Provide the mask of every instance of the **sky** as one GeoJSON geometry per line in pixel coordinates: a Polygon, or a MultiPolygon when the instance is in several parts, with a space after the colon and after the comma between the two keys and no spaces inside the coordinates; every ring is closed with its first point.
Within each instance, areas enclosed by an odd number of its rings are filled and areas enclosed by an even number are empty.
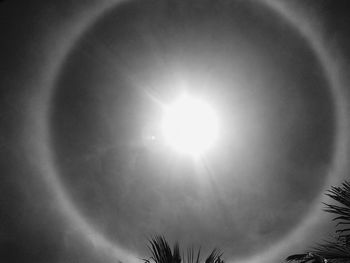
{"type": "Polygon", "coordinates": [[[0,260],[6,262],[136,262],[148,256],[147,239],[161,233],[172,243],[178,240],[183,247],[193,245],[207,252],[216,247],[222,249],[227,262],[279,262],[290,253],[296,253],[329,236],[333,229],[328,216],[322,213],[321,201],[330,201],[323,196],[324,190],[348,177],[348,153],[349,53],[348,9],[345,1],[269,1],[211,0],[195,1],[156,0],[121,1],[4,1],[0,3],[0,28],[4,37],[0,44],[0,157],[0,260]],[[220,135],[216,144],[200,158],[192,158],[175,152],[163,143],[160,127],[163,108],[184,92],[199,97],[211,105],[220,119],[220,135]]]}

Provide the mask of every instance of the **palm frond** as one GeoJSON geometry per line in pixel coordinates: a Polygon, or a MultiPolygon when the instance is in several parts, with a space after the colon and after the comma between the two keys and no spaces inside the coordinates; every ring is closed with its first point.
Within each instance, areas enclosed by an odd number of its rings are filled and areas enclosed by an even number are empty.
{"type": "MultiPolygon", "coordinates": [[[[181,263],[184,258],[184,263],[199,263],[200,261],[201,248],[199,248],[197,253],[193,247],[187,248],[186,258],[184,254],[181,255],[179,245],[176,241],[172,251],[170,246],[166,240],[163,236],[157,236],[150,239],[149,242],[148,248],[151,254],[150,258],[146,259],[142,259],[144,263],[181,263]]],[[[218,249],[214,249],[206,259],[204,263],[225,263],[221,258],[222,254],[218,249]]]]}
{"type": "Polygon", "coordinates": [[[320,256],[325,259],[330,260],[339,260],[337,261],[344,260],[350,262],[350,252],[349,248],[345,246],[342,239],[337,239],[333,241],[325,241],[324,243],[320,244],[315,248],[313,249],[313,253],[314,253],[320,256]]]}
{"type": "Polygon", "coordinates": [[[304,259],[304,262],[307,262],[305,261],[308,257],[308,254],[306,253],[302,253],[304,254],[295,254],[288,256],[285,260],[285,261],[290,262],[297,261],[302,262],[304,259]]]}
{"type": "Polygon", "coordinates": [[[345,238],[350,239],[350,228],[346,228],[347,225],[350,225],[350,182],[344,182],[341,187],[333,187],[325,194],[340,204],[341,205],[326,204],[325,211],[336,215],[333,221],[337,221],[337,228],[336,233],[345,238]]]}
{"type": "MultiPolygon", "coordinates": [[[[196,252],[195,254],[195,250],[193,246],[187,249],[187,262],[185,263],[199,263],[200,258],[201,248],[198,249],[197,254],[196,252]],[[196,256],[194,255],[196,254],[196,256]]],[[[183,258],[185,258],[184,256],[183,258]]]]}
{"type": "Polygon", "coordinates": [[[176,263],[181,263],[182,259],[181,258],[179,244],[176,242],[173,249],[173,255],[172,257],[173,261],[171,262],[176,263]]]}
{"type": "Polygon", "coordinates": [[[221,258],[222,254],[218,249],[213,249],[213,250],[210,254],[205,261],[205,263],[220,263],[222,262],[221,258]]]}
{"type": "Polygon", "coordinates": [[[181,259],[179,247],[179,246],[177,242],[174,246],[173,251],[171,249],[168,243],[163,236],[158,236],[149,240],[150,246],[148,246],[149,249],[151,253],[151,258],[142,260],[146,263],[150,263],[151,259],[154,263],[181,263],[181,259]]]}
{"type": "Polygon", "coordinates": [[[302,263],[311,262],[309,263],[328,262],[337,263],[350,262],[350,228],[348,227],[350,224],[350,182],[346,181],[339,187],[331,187],[331,189],[326,192],[326,195],[337,202],[339,204],[330,204],[324,203],[325,207],[324,211],[336,215],[332,220],[337,222],[335,232],[336,236],[334,240],[324,242],[318,245],[313,249],[303,254],[298,254],[292,255],[286,258],[286,262],[297,262],[302,263]]]}
{"type": "Polygon", "coordinates": [[[315,263],[323,263],[327,262],[325,259],[318,255],[310,252],[309,253],[299,254],[292,255],[287,257],[286,260],[288,262],[294,262],[292,261],[303,263],[308,263],[306,262],[315,263]]]}

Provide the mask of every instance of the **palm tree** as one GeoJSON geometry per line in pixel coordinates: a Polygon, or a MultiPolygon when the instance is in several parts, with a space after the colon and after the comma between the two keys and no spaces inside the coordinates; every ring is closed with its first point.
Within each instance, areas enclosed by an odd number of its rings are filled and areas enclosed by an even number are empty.
{"type": "MultiPolygon", "coordinates": [[[[172,251],[166,239],[162,236],[158,236],[153,238],[149,241],[150,245],[148,247],[151,253],[151,258],[142,260],[146,263],[181,263],[183,260],[183,263],[200,263],[200,258],[201,248],[196,253],[193,247],[187,249],[186,259],[184,253],[182,253],[182,258],[180,251],[179,245],[176,241],[172,251]]],[[[209,256],[206,258],[205,263],[225,263],[221,258],[222,254],[219,250],[213,249],[209,256]]]]}
{"type": "Polygon", "coordinates": [[[286,258],[286,262],[313,263],[341,263],[350,262],[350,191],[350,182],[346,181],[339,187],[331,187],[331,189],[326,192],[326,195],[335,200],[339,204],[325,204],[325,209],[323,210],[336,216],[332,220],[337,222],[336,227],[335,235],[334,239],[317,245],[315,248],[302,254],[295,254],[286,258]]]}

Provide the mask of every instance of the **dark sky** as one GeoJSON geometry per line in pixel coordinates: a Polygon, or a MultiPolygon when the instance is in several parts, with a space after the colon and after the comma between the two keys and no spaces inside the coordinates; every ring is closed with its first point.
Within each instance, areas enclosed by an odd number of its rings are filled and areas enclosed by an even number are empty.
{"type": "Polygon", "coordinates": [[[279,262],[290,253],[297,252],[330,233],[328,217],[321,212],[322,191],[347,177],[348,143],[349,63],[349,9],[344,1],[269,1],[207,0],[198,1],[152,0],[126,1],[118,5],[118,1],[5,1],[0,3],[0,29],[3,36],[0,46],[0,168],[0,262],[136,262],[147,255],[146,240],[152,235],[163,234],[172,242],[178,240],[184,245],[202,246],[204,251],[217,247],[223,249],[226,260],[237,262],[279,262]],[[202,97],[216,109],[221,119],[221,136],[217,145],[198,161],[178,154],[162,144],[158,127],[163,112],[157,101],[168,104],[180,93],[184,82],[189,93],[202,97]]]}

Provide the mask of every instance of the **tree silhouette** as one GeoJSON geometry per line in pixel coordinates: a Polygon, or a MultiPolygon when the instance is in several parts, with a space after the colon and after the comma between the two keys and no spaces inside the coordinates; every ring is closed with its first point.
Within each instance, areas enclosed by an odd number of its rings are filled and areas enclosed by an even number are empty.
{"type": "MultiPolygon", "coordinates": [[[[142,260],[146,263],[189,263],[199,263],[200,259],[201,249],[196,252],[193,247],[187,249],[186,258],[183,252],[181,256],[179,245],[176,241],[172,251],[166,239],[162,236],[158,236],[153,238],[149,241],[150,245],[148,247],[151,253],[151,258],[142,260]]],[[[222,254],[219,250],[213,249],[209,256],[205,259],[204,263],[225,263],[221,258],[222,254]]]]}
{"type": "Polygon", "coordinates": [[[334,200],[339,204],[325,204],[325,209],[323,210],[336,216],[331,220],[337,222],[336,227],[335,236],[333,240],[326,241],[320,244],[317,244],[315,248],[302,254],[297,254],[291,255],[286,258],[286,262],[313,263],[341,263],[350,262],[350,182],[346,181],[339,187],[331,187],[331,189],[326,192],[326,195],[334,200]]]}

